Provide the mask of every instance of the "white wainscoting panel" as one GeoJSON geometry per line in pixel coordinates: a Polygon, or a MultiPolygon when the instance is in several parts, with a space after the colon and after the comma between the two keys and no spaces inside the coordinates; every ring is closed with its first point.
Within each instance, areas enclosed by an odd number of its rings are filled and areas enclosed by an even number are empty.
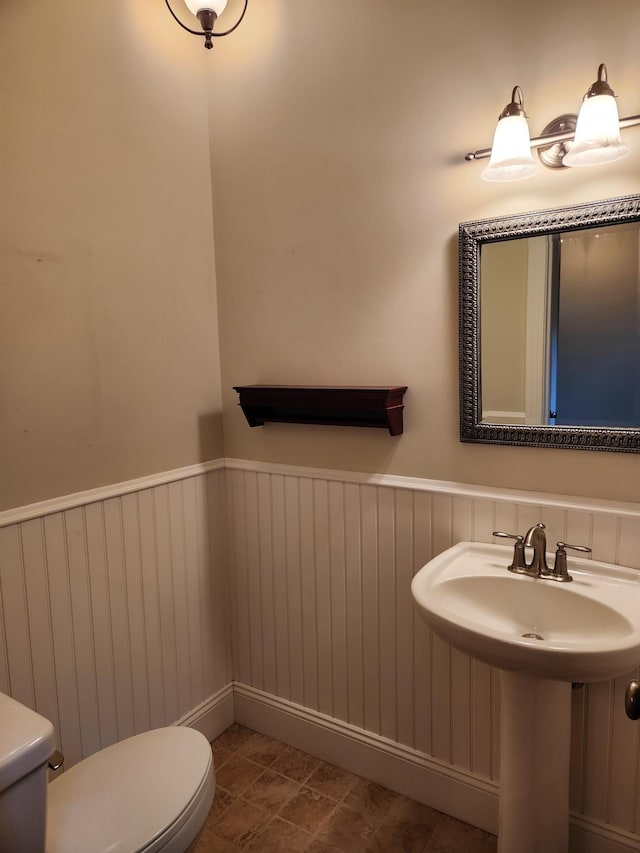
{"type": "MultiPolygon", "coordinates": [[[[178,721],[200,727],[212,737],[234,717],[234,688],[253,692],[253,706],[284,702],[315,715],[316,724],[330,719],[369,735],[388,752],[392,743],[432,769],[447,767],[480,790],[496,790],[499,740],[497,675],[494,670],[454,650],[430,633],[414,613],[409,587],[412,576],[429,558],[459,540],[491,541],[492,530],[521,531],[542,519],[552,543],[559,539],[591,546],[594,558],[640,569],[640,506],[524,493],[383,475],[367,475],[229,460],[162,474],[0,514],[0,688],[54,721],[67,766],[107,745],[136,732],[178,721]]],[[[640,727],[624,716],[623,691],[637,671],[615,681],[589,685],[573,692],[571,794],[574,829],[585,837],[579,849],[593,851],[609,831],[610,849],[640,850],[640,727]]]]}
{"type": "Polygon", "coordinates": [[[224,473],[220,467],[179,479],[173,471],[167,481],[137,490],[134,482],[121,494],[101,498],[91,492],[85,504],[80,494],[71,506],[62,498],[60,511],[49,501],[41,517],[28,507],[27,519],[0,526],[0,689],[52,720],[68,767],[101,748],[133,734],[184,719],[197,722],[199,706],[210,719],[218,701],[218,716],[228,724],[232,715],[230,630],[224,543],[224,473]]]}
{"type": "MultiPolygon", "coordinates": [[[[549,542],[562,540],[590,546],[596,559],[640,568],[640,507],[539,495],[528,495],[393,477],[385,478],[227,460],[228,519],[233,606],[234,679],[242,684],[407,747],[489,783],[497,781],[499,737],[497,676],[493,668],[469,659],[430,633],[414,612],[409,589],[411,577],[428,559],[459,540],[492,542],[492,530],[523,531],[540,520],[546,524],[549,542]]],[[[575,820],[614,828],[633,849],[640,849],[640,727],[624,715],[623,695],[629,677],[638,677],[637,671],[612,682],[593,684],[573,691],[571,805],[575,820]]]]}

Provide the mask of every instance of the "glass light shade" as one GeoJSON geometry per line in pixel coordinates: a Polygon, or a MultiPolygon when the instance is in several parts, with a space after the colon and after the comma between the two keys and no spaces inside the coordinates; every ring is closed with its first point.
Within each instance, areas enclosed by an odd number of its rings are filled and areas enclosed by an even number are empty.
{"type": "Polygon", "coordinates": [[[592,165],[609,162],[622,158],[629,153],[629,149],[621,140],[618,111],[615,99],[612,95],[603,94],[585,98],[578,116],[573,147],[563,158],[563,165],[572,167],[592,165]]]}
{"type": "Polygon", "coordinates": [[[219,17],[223,12],[227,4],[227,0],[184,0],[186,6],[191,11],[193,15],[197,16],[197,13],[202,10],[209,10],[214,12],[219,17]]]}
{"type": "Polygon", "coordinates": [[[500,119],[496,127],[489,164],[480,175],[484,180],[493,182],[512,181],[528,178],[538,171],[538,165],[534,162],[531,151],[529,130],[527,121],[524,115],[511,115],[500,119]]]}

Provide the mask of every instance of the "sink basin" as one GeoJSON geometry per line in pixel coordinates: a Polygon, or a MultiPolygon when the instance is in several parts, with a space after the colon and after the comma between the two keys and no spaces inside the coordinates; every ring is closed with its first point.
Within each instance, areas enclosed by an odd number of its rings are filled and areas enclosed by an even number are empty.
{"type": "MultiPolygon", "coordinates": [[[[422,617],[434,632],[453,646],[473,657],[503,669],[516,671],[541,678],[578,682],[605,680],[627,673],[640,663],[640,571],[581,558],[569,558],[569,570],[574,582],[562,583],[510,573],[507,568],[512,559],[513,549],[507,546],[464,542],[454,546],[427,563],[412,580],[412,594],[422,617]]],[[[553,566],[553,555],[549,555],[549,564],[553,566]]]]}

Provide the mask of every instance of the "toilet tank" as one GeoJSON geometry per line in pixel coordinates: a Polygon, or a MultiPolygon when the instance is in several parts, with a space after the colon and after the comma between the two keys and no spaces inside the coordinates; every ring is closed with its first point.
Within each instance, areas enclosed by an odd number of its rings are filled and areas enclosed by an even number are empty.
{"type": "Polygon", "coordinates": [[[0,692],[0,837],[3,850],[25,853],[43,853],[45,845],[46,823],[47,766],[55,747],[53,726],[50,721],[0,692]]]}

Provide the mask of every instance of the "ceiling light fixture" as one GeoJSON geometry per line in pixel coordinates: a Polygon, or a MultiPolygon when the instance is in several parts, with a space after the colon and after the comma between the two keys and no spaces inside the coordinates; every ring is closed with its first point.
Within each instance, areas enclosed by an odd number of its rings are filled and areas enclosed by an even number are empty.
{"type": "Polygon", "coordinates": [[[544,165],[553,169],[600,164],[617,160],[629,153],[629,147],[621,140],[620,129],[640,125],[640,115],[619,119],[614,93],[608,82],[606,64],[600,64],[598,76],[585,95],[579,115],[567,114],[558,117],[547,125],[540,136],[530,139],[521,88],[516,86],[513,90],[511,101],[499,116],[492,147],[468,153],[465,158],[468,162],[489,157],[490,161],[480,177],[489,181],[509,181],[522,179],[534,175],[538,168],[531,155],[531,149],[537,149],[539,158],[544,165]]]}
{"type": "Polygon", "coordinates": [[[234,25],[225,31],[217,32],[213,31],[216,19],[224,12],[228,0],[184,0],[185,4],[191,13],[197,18],[203,30],[196,30],[187,26],[180,20],[171,7],[169,0],[165,0],[166,5],[175,21],[185,30],[192,34],[204,37],[204,47],[210,50],[213,46],[212,39],[225,36],[233,32],[239,25],[243,19],[248,5],[248,0],[244,0],[244,6],[239,18],[234,25]]]}

